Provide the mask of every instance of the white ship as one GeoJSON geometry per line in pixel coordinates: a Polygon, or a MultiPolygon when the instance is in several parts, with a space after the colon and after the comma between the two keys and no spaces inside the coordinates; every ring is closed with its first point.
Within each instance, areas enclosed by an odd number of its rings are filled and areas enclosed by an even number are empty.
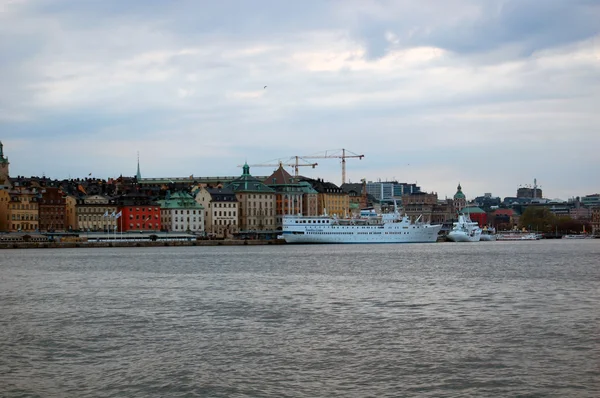
{"type": "Polygon", "coordinates": [[[487,227],[482,230],[482,233],[480,239],[482,241],[496,241],[496,232],[495,228],[492,227],[488,228],[487,227]]]}
{"type": "Polygon", "coordinates": [[[476,242],[480,241],[482,230],[478,225],[478,223],[471,220],[468,215],[460,214],[459,217],[458,222],[453,223],[454,227],[447,235],[448,239],[455,242],[476,242]]]}
{"type": "Polygon", "coordinates": [[[308,216],[284,215],[283,220],[282,237],[288,243],[429,243],[436,242],[438,234],[442,226],[417,221],[411,222],[408,216],[400,216],[398,211],[387,214],[377,214],[372,210],[363,210],[359,218],[340,219],[334,216],[308,216]]]}
{"type": "Polygon", "coordinates": [[[533,233],[510,232],[508,233],[498,234],[497,239],[499,241],[519,241],[538,240],[540,239],[540,235],[533,233]]]}

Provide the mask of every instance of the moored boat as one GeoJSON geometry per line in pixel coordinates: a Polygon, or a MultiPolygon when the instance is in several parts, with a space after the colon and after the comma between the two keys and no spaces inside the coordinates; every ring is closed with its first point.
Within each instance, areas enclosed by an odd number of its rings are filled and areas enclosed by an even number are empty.
{"type": "Polygon", "coordinates": [[[288,243],[431,243],[435,242],[442,225],[433,225],[419,221],[420,217],[413,223],[407,215],[402,216],[397,212],[382,214],[376,214],[373,210],[361,211],[361,216],[354,218],[339,218],[335,216],[316,216],[284,215],[283,220],[282,237],[288,243]]]}
{"type": "Polygon", "coordinates": [[[501,233],[497,235],[497,241],[522,241],[539,240],[541,235],[534,233],[511,232],[510,232],[506,233],[501,233]]]}
{"type": "Polygon", "coordinates": [[[483,228],[480,240],[483,241],[496,241],[496,232],[495,228],[491,227],[490,228],[486,227],[483,228]]]}
{"type": "Polygon", "coordinates": [[[482,231],[477,222],[471,221],[470,217],[464,214],[460,214],[457,222],[453,223],[453,229],[449,232],[447,236],[451,241],[456,242],[477,242],[481,240],[482,231]]]}

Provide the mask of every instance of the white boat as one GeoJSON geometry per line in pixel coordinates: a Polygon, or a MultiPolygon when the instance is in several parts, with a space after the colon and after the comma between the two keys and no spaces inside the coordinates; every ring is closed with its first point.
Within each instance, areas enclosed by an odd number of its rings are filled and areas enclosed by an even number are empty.
{"type": "Polygon", "coordinates": [[[417,221],[411,222],[408,216],[400,216],[398,212],[383,214],[376,214],[373,210],[361,211],[361,216],[357,218],[339,218],[326,215],[313,217],[296,215],[284,215],[283,220],[282,236],[287,243],[432,243],[437,241],[438,233],[442,226],[425,223],[417,221]]]}
{"type": "Polygon", "coordinates": [[[457,222],[453,223],[453,229],[449,232],[447,237],[452,241],[457,242],[477,242],[481,240],[482,231],[477,222],[471,221],[468,215],[460,214],[457,222]]]}
{"type": "Polygon", "coordinates": [[[594,236],[592,235],[582,234],[576,235],[578,234],[570,234],[568,235],[563,235],[562,239],[594,239],[594,236]]]}
{"type": "Polygon", "coordinates": [[[496,241],[496,232],[495,228],[491,227],[491,228],[484,227],[481,234],[480,241],[496,241]]]}
{"type": "Polygon", "coordinates": [[[497,234],[497,240],[500,241],[513,241],[534,240],[538,240],[541,238],[539,234],[533,233],[508,232],[510,233],[497,234]]]}

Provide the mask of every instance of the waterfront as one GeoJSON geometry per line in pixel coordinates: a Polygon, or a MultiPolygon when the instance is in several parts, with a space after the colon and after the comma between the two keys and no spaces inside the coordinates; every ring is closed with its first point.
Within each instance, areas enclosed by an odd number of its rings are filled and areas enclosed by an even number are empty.
{"type": "Polygon", "coordinates": [[[595,397],[600,395],[599,345],[600,307],[600,240],[580,241],[486,242],[474,244],[445,244],[125,248],[3,251],[0,263],[0,396],[146,397],[151,396],[271,397],[456,396],[557,396],[595,397]]]}

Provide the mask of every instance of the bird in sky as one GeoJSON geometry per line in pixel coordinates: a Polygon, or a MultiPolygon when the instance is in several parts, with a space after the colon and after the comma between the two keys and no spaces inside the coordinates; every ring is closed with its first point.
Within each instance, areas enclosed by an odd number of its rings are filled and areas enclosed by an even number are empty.
{"type": "Polygon", "coordinates": [[[266,89],[267,88],[266,84],[263,88],[264,89],[266,89]]]}

